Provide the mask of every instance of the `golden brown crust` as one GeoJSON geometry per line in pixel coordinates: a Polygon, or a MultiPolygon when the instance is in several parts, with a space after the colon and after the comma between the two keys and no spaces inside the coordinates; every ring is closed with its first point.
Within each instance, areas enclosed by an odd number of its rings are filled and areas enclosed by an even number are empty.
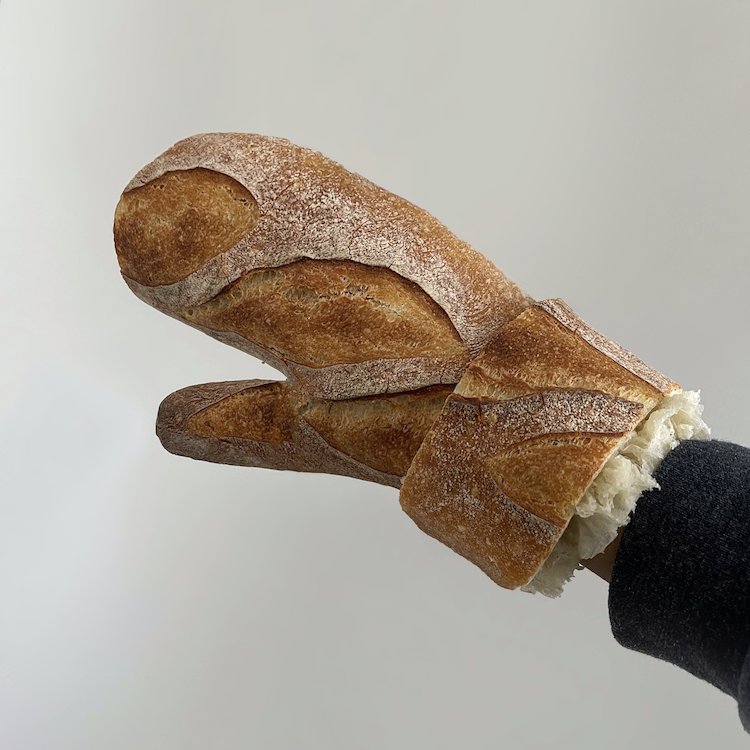
{"type": "Polygon", "coordinates": [[[469,355],[448,317],[418,286],[387,269],[375,268],[350,261],[324,261],[304,259],[284,266],[249,271],[230,285],[212,300],[196,307],[187,308],[180,316],[209,329],[235,333],[288,362],[314,368],[372,360],[429,357],[468,361],[469,355]]]}
{"type": "Polygon", "coordinates": [[[658,393],[663,396],[680,389],[678,385],[662,374],[642,361],[631,352],[625,349],[615,342],[604,336],[584,322],[562,299],[549,299],[536,303],[536,306],[546,311],[560,324],[567,328],[594,348],[652,387],[658,393]]]}
{"type": "Polygon", "coordinates": [[[271,381],[244,388],[223,398],[219,401],[204,406],[181,423],[184,430],[197,436],[220,439],[225,438],[241,438],[268,443],[275,446],[292,441],[295,429],[299,421],[295,398],[285,382],[281,381],[271,381]]]}
{"type": "Polygon", "coordinates": [[[125,193],[117,206],[114,225],[115,245],[122,274],[146,286],[159,286],[172,284],[195,272],[209,259],[230,249],[258,223],[258,206],[251,193],[234,179],[206,168],[169,172],[145,185],[125,193]],[[168,217],[168,221],[157,221],[154,217],[168,217]]]}
{"type": "MultiPolygon", "coordinates": [[[[223,239],[203,251],[205,262],[196,269],[193,262],[182,262],[181,279],[170,264],[168,282],[154,287],[142,282],[149,274],[125,274],[129,286],[142,299],[176,318],[213,300],[239,278],[258,269],[288,267],[302,259],[356,263],[382,276],[378,294],[384,300],[384,291],[410,290],[399,302],[399,309],[410,321],[404,336],[391,336],[399,322],[389,319],[389,311],[372,303],[359,306],[359,320],[350,333],[339,331],[337,347],[331,347],[322,324],[312,323],[307,333],[320,354],[314,366],[286,361],[275,341],[258,342],[237,332],[256,325],[248,318],[233,322],[230,330],[218,330],[194,320],[188,322],[208,334],[256,354],[296,379],[314,395],[327,398],[347,398],[375,393],[404,391],[438,383],[456,383],[469,360],[504,325],[533,301],[485,258],[457,238],[427,212],[352,173],[318,153],[276,138],[226,133],[195,136],[177,144],[145,168],[128,185],[122,199],[176,172],[201,177],[208,170],[233,179],[255,199],[258,209],[257,223],[227,250],[223,239]],[[361,352],[363,329],[379,346],[363,361],[324,359],[329,352],[334,358],[345,350],[361,352]],[[418,344],[431,338],[438,352],[418,344]],[[415,353],[403,351],[416,342],[415,353]],[[436,325],[446,336],[434,336],[436,325]],[[440,314],[423,314],[428,307],[440,314]],[[391,339],[393,350],[382,344],[391,339]]],[[[166,205],[142,215],[143,221],[170,226],[174,220],[166,205]]],[[[211,192],[216,186],[203,185],[199,193],[211,192]]],[[[167,238],[162,245],[168,255],[171,241],[167,238]]]]}
{"type": "Polygon", "coordinates": [[[337,401],[314,399],[283,381],[256,380],[204,384],[183,389],[172,394],[162,402],[157,420],[157,432],[165,447],[172,452],[202,460],[268,468],[341,474],[398,487],[425,435],[438,415],[451,387],[435,386],[408,393],[337,401]]]}
{"type": "Polygon", "coordinates": [[[601,391],[644,404],[647,410],[677,386],[615,343],[594,331],[559,300],[549,300],[537,304],[523,313],[514,325],[507,325],[468,367],[466,376],[456,390],[457,394],[474,397],[485,396],[503,398],[554,388],[575,388],[601,391]],[[593,335],[606,352],[591,344],[593,335]]]}
{"type": "Polygon", "coordinates": [[[438,385],[406,393],[338,401],[311,399],[300,413],[302,418],[307,422],[331,445],[354,459],[379,471],[401,477],[405,475],[425,436],[437,418],[453,386],[438,385]]]}
{"type": "Polygon", "coordinates": [[[608,339],[594,332],[559,299],[538,303],[507,325],[471,364],[421,446],[405,478],[401,493],[401,505],[420,527],[478,565],[501,586],[513,589],[528,583],[557,543],[582,495],[610,455],[663,396],[680,388],[608,339]]]}
{"type": "Polygon", "coordinates": [[[355,460],[330,445],[305,421],[298,417],[298,392],[286,384],[275,381],[249,380],[245,381],[212,383],[192,386],[170,394],[160,405],[156,426],[157,434],[163,445],[171,453],[209,462],[304,472],[320,472],[342,475],[395,487],[400,487],[401,477],[383,473],[355,460]]]}

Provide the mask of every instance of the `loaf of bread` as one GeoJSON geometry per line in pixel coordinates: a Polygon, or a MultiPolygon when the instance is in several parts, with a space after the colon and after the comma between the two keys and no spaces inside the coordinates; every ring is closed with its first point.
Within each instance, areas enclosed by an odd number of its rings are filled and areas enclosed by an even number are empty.
{"type": "Polygon", "coordinates": [[[138,297],[165,313],[271,364],[316,398],[337,399],[410,390],[436,384],[457,383],[469,362],[501,327],[534,301],[492,264],[426,212],[317,153],[274,137],[222,133],[200,135],[181,141],[140,171],[125,189],[115,213],[115,244],[123,278],[138,297]]]}
{"type": "Polygon", "coordinates": [[[285,381],[248,380],[189,386],[166,397],[158,410],[157,434],[169,452],[206,461],[286,470],[328,472],[400,488],[401,505],[421,529],[469,559],[503,587],[557,596],[583,560],[602,552],[627,520],[641,492],[656,485],[652,474],[665,454],[684,439],[708,436],[699,399],[588,326],[561,300],[534,301],[485,258],[457,238],[428,213],[314,152],[277,138],[238,134],[205,134],[181,141],[139,172],[123,192],[115,214],[115,244],[122,275],[137,296],[164,313],[271,364],[287,376],[285,381]]]}

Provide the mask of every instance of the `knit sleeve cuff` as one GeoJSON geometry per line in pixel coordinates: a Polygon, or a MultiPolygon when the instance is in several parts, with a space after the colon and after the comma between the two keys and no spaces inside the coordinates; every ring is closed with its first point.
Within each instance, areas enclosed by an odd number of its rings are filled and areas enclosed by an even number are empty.
{"type": "Polygon", "coordinates": [[[613,636],[622,646],[674,664],[738,699],[743,726],[750,732],[750,665],[743,670],[750,643],[750,450],[728,442],[687,440],[667,455],[654,476],[660,486],[645,493],[639,500],[634,513],[624,531],[611,576],[609,595],[609,613],[613,636]]]}

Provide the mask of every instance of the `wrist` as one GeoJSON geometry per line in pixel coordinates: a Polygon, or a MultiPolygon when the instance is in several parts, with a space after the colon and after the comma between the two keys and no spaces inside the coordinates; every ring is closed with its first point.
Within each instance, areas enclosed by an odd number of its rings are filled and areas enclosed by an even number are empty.
{"type": "Polygon", "coordinates": [[[611,573],[625,526],[621,526],[614,540],[600,553],[594,557],[586,560],[581,560],[581,564],[604,580],[609,582],[611,578],[611,573]]]}

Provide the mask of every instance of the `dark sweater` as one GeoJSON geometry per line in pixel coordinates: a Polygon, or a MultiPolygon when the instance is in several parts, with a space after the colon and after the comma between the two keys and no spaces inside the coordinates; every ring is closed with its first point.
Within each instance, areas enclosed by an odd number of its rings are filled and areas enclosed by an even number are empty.
{"type": "Polygon", "coordinates": [[[609,616],[614,637],[622,646],[673,663],[738,699],[739,715],[745,730],[750,732],[750,530],[750,449],[720,441],[685,441],[669,454],[654,475],[661,488],[643,494],[624,532],[612,571],[609,594],[609,616]]]}

